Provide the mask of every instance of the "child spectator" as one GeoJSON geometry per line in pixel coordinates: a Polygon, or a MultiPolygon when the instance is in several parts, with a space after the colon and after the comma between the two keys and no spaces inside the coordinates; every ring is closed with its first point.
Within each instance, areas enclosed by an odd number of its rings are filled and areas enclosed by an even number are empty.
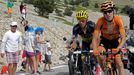
{"type": "Polygon", "coordinates": [[[52,54],[52,50],[49,40],[47,40],[45,46],[45,57],[44,66],[44,70],[42,71],[46,71],[46,67],[47,63],[48,65],[49,70],[47,71],[53,71],[51,68],[52,61],[51,60],[52,54]]]}

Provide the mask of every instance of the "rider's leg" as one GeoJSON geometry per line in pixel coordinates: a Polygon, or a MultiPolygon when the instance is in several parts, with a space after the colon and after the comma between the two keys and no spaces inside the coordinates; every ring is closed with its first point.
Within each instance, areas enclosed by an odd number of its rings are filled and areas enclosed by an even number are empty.
{"type": "MultiPolygon", "coordinates": [[[[102,70],[103,72],[105,67],[105,65],[104,67],[106,58],[104,55],[99,55],[98,57],[97,55],[97,60],[102,70]]],[[[97,48],[100,53],[102,53],[106,51],[106,49],[102,46],[98,46],[98,48],[97,48]]]]}
{"type": "Polygon", "coordinates": [[[97,60],[102,70],[103,72],[105,68],[104,63],[105,60],[105,56],[101,55],[99,56],[97,56],[97,60]]]}
{"type": "Polygon", "coordinates": [[[119,73],[119,75],[125,75],[125,72],[122,60],[121,61],[121,57],[118,53],[118,56],[117,54],[115,58],[117,66],[119,73]]]}

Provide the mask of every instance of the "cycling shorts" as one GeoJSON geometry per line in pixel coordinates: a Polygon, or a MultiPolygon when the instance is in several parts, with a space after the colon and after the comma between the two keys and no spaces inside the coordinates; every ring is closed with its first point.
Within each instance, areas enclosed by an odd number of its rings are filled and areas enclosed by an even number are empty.
{"type": "Polygon", "coordinates": [[[101,41],[100,44],[102,44],[106,50],[114,48],[117,48],[119,44],[119,40],[118,42],[119,38],[118,38],[111,40],[107,39],[103,37],[101,37],[101,41]]]}

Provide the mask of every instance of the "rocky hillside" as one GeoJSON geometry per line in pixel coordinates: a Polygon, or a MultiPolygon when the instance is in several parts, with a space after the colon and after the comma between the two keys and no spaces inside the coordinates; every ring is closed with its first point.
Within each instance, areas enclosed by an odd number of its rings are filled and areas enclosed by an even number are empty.
{"type": "MultiPolygon", "coordinates": [[[[45,29],[45,35],[44,33],[45,39],[51,40],[49,41],[51,42],[53,49],[53,63],[56,64],[60,64],[64,63],[58,58],[62,55],[66,55],[67,54],[67,50],[65,48],[65,43],[62,39],[64,36],[69,38],[70,36],[71,38],[71,34],[72,26],[69,26],[63,23],[61,22],[63,21],[57,20],[53,17],[55,16],[54,14],[50,14],[50,18],[48,19],[38,16],[37,15],[34,11],[34,9],[32,5],[27,5],[28,10],[27,19],[30,22],[28,23],[34,26],[34,27],[39,26],[43,26],[45,29]]],[[[0,38],[1,40],[5,31],[6,31],[10,28],[9,25],[11,21],[17,21],[19,24],[20,25],[19,30],[21,30],[22,32],[23,27],[20,23],[21,20],[20,19],[21,16],[19,11],[19,7],[20,3],[18,2],[14,4],[13,10],[13,14],[12,18],[8,18],[7,15],[7,13],[6,2],[0,2],[0,30],[1,30],[0,34],[0,38]]],[[[89,19],[95,22],[97,21],[97,20],[102,14],[98,12],[95,12],[89,11],[89,19]]],[[[122,16],[123,18],[123,20],[126,26],[127,25],[129,24],[129,20],[127,16],[122,16]]],[[[72,22],[72,17],[65,17],[66,20],[72,22]]],[[[77,22],[75,19],[75,23],[77,22]]]]}
{"type": "MultiPolygon", "coordinates": [[[[35,26],[33,27],[41,26],[45,28],[45,33],[44,35],[46,40],[50,40],[51,44],[52,44],[53,52],[53,58],[54,64],[59,64],[63,62],[59,61],[59,57],[62,55],[66,55],[67,54],[67,50],[65,48],[65,43],[62,39],[64,36],[69,37],[71,34],[71,29],[72,29],[71,27],[64,24],[57,20],[58,21],[54,20],[51,20],[47,19],[37,16],[37,14],[35,13],[33,8],[32,5],[29,5],[27,6],[28,10],[27,19],[29,22],[29,24],[35,26]]],[[[1,15],[0,20],[0,31],[1,29],[0,36],[0,40],[2,39],[3,35],[6,31],[10,29],[9,25],[11,21],[17,21],[19,24],[19,30],[21,30],[22,32],[23,27],[20,23],[21,19],[20,18],[21,16],[19,10],[19,4],[21,3],[15,3],[13,9],[13,13],[12,18],[8,18],[6,5],[5,3],[7,2],[4,2],[0,3],[0,17],[1,15]]]]}

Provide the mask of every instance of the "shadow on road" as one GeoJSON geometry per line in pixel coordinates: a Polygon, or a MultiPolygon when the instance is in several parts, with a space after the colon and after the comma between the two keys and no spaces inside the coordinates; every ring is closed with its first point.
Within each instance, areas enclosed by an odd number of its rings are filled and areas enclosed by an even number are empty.
{"type": "Polygon", "coordinates": [[[59,72],[54,75],[69,75],[69,73],[67,72],[59,72]]]}

